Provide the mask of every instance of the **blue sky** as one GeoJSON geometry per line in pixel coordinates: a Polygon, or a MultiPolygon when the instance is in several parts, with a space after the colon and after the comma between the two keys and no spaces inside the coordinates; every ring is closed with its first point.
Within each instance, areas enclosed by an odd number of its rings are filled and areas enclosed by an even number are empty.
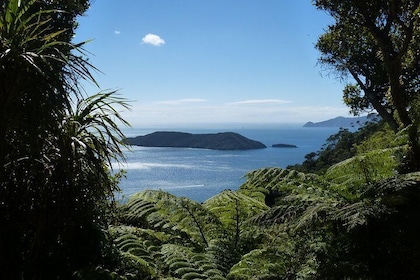
{"type": "MultiPolygon", "coordinates": [[[[103,0],[95,0],[86,15],[79,19],[79,25],[74,42],[93,39],[85,47],[90,52],[89,61],[104,73],[95,76],[102,89],[118,89],[122,96],[132,101],[132,111],[122,113],[133,126],[184,124],[229,123],[303,123],[307,121],[320,121],[340,115],[347,116],[348,110],[343,104],[341,97],[343,85],[336,78],[328,76],[317,63],[318,53],[314,46],[318,37],[332,20],[325,12],[316,10],[309,0],[103,0]]],[[[97,88],[86,84],[86,90],[90,93],[99,92],[97,88]]]]}

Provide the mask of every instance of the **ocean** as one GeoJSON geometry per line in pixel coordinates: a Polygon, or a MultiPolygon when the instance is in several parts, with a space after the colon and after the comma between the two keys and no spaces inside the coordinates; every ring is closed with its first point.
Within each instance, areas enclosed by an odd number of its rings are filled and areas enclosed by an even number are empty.
{"type": "Polygon", "coordinates": [[[255,125],[251,126],[243,125],[200,128],[176,127],[134,128],[123,131],[128,137],[148,134],[155,131],[174,131],[196,133],[213,133],[231,131],[265,144],[268,148],[264,149],[237,151],[224,151],[184,148],[161,148],[139,147],[134,146],[129,150],[125,150],[126,162],[121,164],[114,164],[114,169],[124,169],[127,173],[120,183],[121,192],[116,198],[123,201],[133,194],[145,189],[155,189],[167,191],[178,196],[184,196],[199,202],[202,202],[226,189],[237,190],[245,180],[244,176],[249,172],[258,168],[271,167],[279,167],[284,168],[288,165],[302,163],[306,154],[319,150],[329,136],[337,132],[340,128],[318,128],[302,127],[302,125],[283,125],[255,125]],[[272,144],[295,144],[298,148],[272,148],[272,144]]]}

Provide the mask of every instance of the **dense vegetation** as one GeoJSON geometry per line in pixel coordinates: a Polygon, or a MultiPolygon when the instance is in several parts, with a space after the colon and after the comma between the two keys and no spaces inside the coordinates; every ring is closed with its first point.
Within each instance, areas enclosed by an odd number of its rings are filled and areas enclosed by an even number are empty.
{"type": "MultiPolygon", "coordinates": [[[[337,133],[332,135],[326,139],[326,142],[319,151],[307,154],[303,163],[289,166],[287,168],[293,169],[302,172],[321,174],[325,173],[331,165],[341,162],[356,155],[358,149],[362,149],[367,150],[368,148],[361,146],[364,141],[376,134],[378,139],[379,145],[385,147],[391,143],[392,136],[389,136],[390,132],[388,126],[383,122],[369,122],[354,132],[352,132],[347,128],[341,128],[337,133]]],[[[368,147],[372,149],[377,147],[368,147]]]]}
{"type": "Polygon", "coordinates": [[[347,85],[344,91],[345,101],[354,113],[375,109],[385,122],[367,126],[354,133],[344,130],[330,137],[322,151],[308,155],[306,161],[295,169],[267,168],[253,171],[246,175],[246,182],[236,191],[225,191],[201,203],[160,191],[145,191],[132,196],[126,204],[116,205],[112,196],[118,189],[119,174],[111,175],[110,160],[122,158],[121,146],[124,138],[115,121],[124,122],[114,107],[128,105],[112,92],[84,96],[80,87],[80,79],[92,80],[91,69],[82,49],[84,43],[72,44],[77,15],[83,14],[90,4],[83,0],[63,1],[11,0],[0,2],[0,133],[0,279],[326,279],[420,279],[420,248],[418,220],[420,215],[420,176],[418,131],[420,111],[418,100],[419,78],[420,9],[418,0],[356,1],[321,0],[313,2],[318,8],[328,11],[336,21],[319,40],[317,47],[321,52],[321,62],[333,68],[340,75],[350,75],[357,83],[347,85]]]}
{"type": "Polygon", "coordinates": [[[83,43],[75,44],[71,42],[76,24],[75,17],[87,10],[88,0],[68,1],[29,1],[10,0],[0,2],[0,203],[0,279],[68,279],[73,272],[85,266],[100,262],[103,255],[103,237],[109,221],[108,213],[113,207],[113,193],[118,190],[116,177],[110,176],[109,161],[122,156],[120,141],[123,137],[115,121],[122,120],[113,106],[126,104],[113,93],[100,93],[87,98],[83,96],[79,79],[91,79],[91,68],[82,49],[83,43]]]}
{"type": "Polygon", "coordinates": [[[420,60],[419,45],[420,35],[419,0],[360,1],[356,0],[345,1],[339,0],[313,0],[316,7],[329,13],[336,20],[319,39],[316,47],[321,53],[320,62],[325,66],[333,71],[341,78],[351,77],[343,92],[343,100],[350,107],[351,111],[356,114],[374,109],[395,133],[403,128],[408,130],[410,150],[407,155],[408,167],[412,170],[420,170],[420,147],[418,141],[418,125],[420,121],[418,92],[420,84],[420,60]]]}

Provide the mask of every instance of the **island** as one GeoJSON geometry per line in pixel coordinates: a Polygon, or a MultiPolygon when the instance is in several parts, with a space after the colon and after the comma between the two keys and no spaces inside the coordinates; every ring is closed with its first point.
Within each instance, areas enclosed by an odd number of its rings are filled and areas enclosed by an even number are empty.
{"type": "Polygon", "coordinates": [[[158,131],[147,135],[127,138],[126,143],[130,145],[149,147],[166,147],[189,148],[197,148],[217,150],[238,150],[261,149],[266,147],[263,143],[249,139],[237,133],[231,132],[225,132],[210,134],[194,134],[182,132],[162,131],[158,131]]]}
{"type": "Polygon", "coordinates": [[[315,122],[308,122],[302,127],[360,127],[365,125],[366,123],[371,122],[378,122],[380,118],[377,114],[368,114],[370,115],[359,117],[342,117],[342,116],[331,119],[324,121],[313,123],[315,122]]]}
{"type": "Polygon", "coordinates": [[[273,144],[272,147],[277,148],[297,148],[297,146],[292,144],[273,144]]]}

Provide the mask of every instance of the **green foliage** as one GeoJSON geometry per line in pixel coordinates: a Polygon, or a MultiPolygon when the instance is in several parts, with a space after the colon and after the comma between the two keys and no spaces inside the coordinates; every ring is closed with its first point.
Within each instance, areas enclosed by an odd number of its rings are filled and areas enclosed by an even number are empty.
{"type": "Polygon", "coordinates": [[[350,108],[351,112],[357,114],[374,109],[394,132],[410,127],[409,140],[408,144],[410,148],[406,160],[405,172],[419,171],[420,167],[420,151],[418,125],[418,95],[420,67],[418,63],[420,56],[418,49],[420,41],[420,3],[416,0],[403,0],[396,3],[390,0],[386,1],[365,2],[356,0],[347,1],[331,0],[317,0],[313,2],[316,7],[329,13],[335,21],[318,40],[316,47],[321,52],[320,63],[337,73],[340,78],[351,77],[354,82],[349,82],[344,91],[344,101],[350,108]]]}
{"type": "MultiPolygon", "coordinates": [[[[294,279],[298,273],[310,272],[306,277],[318,279],[336,279],[338,274],[342,278],[351,277],[369,279],[373,274],[384,275],[373,262],[379,257],[394,267],[387,272],[399,275],[416,275],[414,271],[401,271],[395,263],[408,267],[405,262],[409,262],[413,269],[413,261],[418,260],[417,253],[406,256],[399,255],[398,259],[391,259],[391,250],[399,250],[384,241],[391,238],[403,248],[411,245],[417,247],[416,239],[411,239],[407,242],[400,238],[404,235],[415,234],[419,231],[408,224],[397,220],[402,214],[405,220],[414,218],[420,209],[417,205],[419,178],[417,173],[377,180],[373,183],[360,183],[355,195],[354,189],[355,185],[348,185],[344,182],[342,187],[338,189],[337,185],[329,179],[321,185],[302,182],[301,187],[280,197],[274,206],[262,214],[255,216],[254,221],[264,226],[269,227],[274,223],[279,225],[283,232],[288,233],[283,241],[293,248],[293,244],[299,244],[301,250],[279,251],[290,255],[284,259],[278,258],[276,264],[280,267],[286,263],[285,267],[290,268],[292,272],[282,272],[284,279],[294,279]],[[386,231],[380,244],[371,233],[381,229],[386,231]],[[366,247],[367,239],[382,249],[373,252],[372,246],[366,247]],[[380,256],[378,251],[390,249],[385,256],[380,256]],[[295,262],[287,265],[287,260],[293,257],[295,262]],[[401,235],[396,232],[398,227],[405,233],[401,235]],[[312,256],[309,260],[305,260],[302,256],[312,256]],[[376,270],[369,272],[368,267],[376,270]],[[330,269],[334,266],[338,271],[330,269]]],[[[233,279],[245,279],[246,275],[254,274],[257,267],[264,267],[265,261],[251,261],[246,258],[247,262],[241,262],[233,267],[229,276],[233,279]]],[[[280,253],[277,249],[273,251],[262,251],[269,256],[280,253]]],[[[269,249],[274,250],[271,242],[269,249]]]]}
{"type": "MultiPolygon", "coordinates": [[[[318,264],[316,258],[315,252],[322,249],[322,244],[314,240],[309,243],[308,239],[303,239],[296,236],[292,239],[288,235],[283,234],[272,239],[269,244],[264,244],[263,249],[256,249],[247,254],[243,255],[242,259],[236,264],[232,268],[227,276],[227,279],[316,279],[316,276],[318,264]]],[[[276,234],[279,234],[277,229],[276,234]]]]}
{"type": "Polygon", "coordinates": [[[204,253],[199,253],[195,252],[190,248],[178,245],[170,244],[163,245],[161,250],[163,257],[164,263],[166,263],[169,269],[169,274],[174,277],[181,279],[225,279],[215,265],[208,256],[204,253]]]}
{"type": "Polygon", "coordinates": [[[408,221],[415,218],[420,209],[417,204],[419,180],[418,173],[411,173],[407,175],[397,175],[400,163],[400,156],[406,153],[407,138],[402,131],[396,135],[387,129],[381,129],[373,132],[356,146],[354,156],[330,167],[324,175],[320,176],[275,168],[267,168],[254,171],[247,175],[248,179],[238,192],[244,191],[249,194],[257,193],[264,196],[270,209],[253,217],[252,221],[268,229],[277,223],[279,231],[283,233],[282,243],[289,246],[276,248],[273,244],[273,238],[263,239],[260,248],[242,257],[242,261],[233,266],[227,277],[233,279],[247,279],[251,274],[256,279],[324,279],[335,279],[339,278],[360,279],[383,278],[387,273],[395,278],[415,279],[419,270],[412,270],[419,258],[417,253],[407,253],[408,248],[419,246],[415,238],[402,239],[420,233],[408,221]],[[391,267],[384,272],[379,267],[385,263],[391,267]],[[262,245],[270,239],[269,247],[262,245]],[[397,248],[403,250],[405,255],[401,254],[397,248]],[[393,246],[388,243],[393,242],[399,245],[393,246]],[[261,275],[256,271],[261,268],[261,275]],[[393,253],[398,257],[392,258],[393,253]],[[291,258],[294,262],[288,263],[291,258]],[[276,260],[271,259],[275,255],[276,260]],[[376,247],[369,244],[374,243],[376,247]]]}
{"type": "Polygon", "coordinates": [[[238,249],[241,233],[248,227],[247,222],[249,218],[269,208],[263,203],[240,193],[227,190],[211,198],[204,202],[203,206],[216,216],[222,225],[226,235],[233,240],[233,249],[238,249]]]}
{"type": "Polygon", "coordinates": [[[123,271],[127,274],[135,275],[137,277],[156,277],[159,271],[158,267],[159,263],[154,261],[160,257],[159,246],[161,245],[162,241],[158,239],[154,233],[134,228],[126,228],[125,227],[112,230],[115,237],[114,243],[120,252],[121,263],[119,269],[123,271]],[[116,233],[119,229],[120,232],[116,233]]]}
{"type": "Polygon", "coordinates": [[[185,239],[184,242],[191,242],[199,248],[208,247],[209,241],[221,233],[222,229],[217,217],[200,204],[187,198],[181,197],[177,197],[168,193],[161,191],[146,190],[131,197],[127,205],[127,218],[129,221],[142,220],[146,220],[149,227],[178,235],[181,239],[185,239]]]}
{"type": "Polygon", "coordinates": [[[315,182],[322,183],[318,180],[318,176],[314,174],[307,174],[293,170],[277,168],[264,168],[247,173],[247,181],[241,186],[239,191],[248,194],[251,196],[259,196],[264,195],[264,200],[267,206],[272,206],[276,204],[276,200],[285,196],[290,193],[295,191],[303,187],[303,184],[315,182]]]}
{"type": "Polygon", "coordinates": [[[136,195],[130,199],[124,212],[126,212],[124,220],[137,226],[123,226],[115,227],[110,229],[114,242],[120,253],[119,264],[113,270],[122,275],[135,275],[136,279],[170,279],[166,277],[176,277],[173,279],[224,279],[223,274],[214,261],[214,255],[209,247],[214,248],[213,240],[216,240],[215,236],[220,236],[223,232],[212,232],[221,225],[217,220],[212,221],[212,215],[201,205],[185,198],[181,198],[159,191],[146,191],[136,195]],[[205,245],[204,240],[212,243],[205,245]]]}
{"type": "Polygon", "coordinates": [[[281,262],[284,258],[281,257],[282,252],[276,250],[272,250],[268,249],[256,249],[247,254],[243,256],[240,262],[233,267],[227,277],[227,279],[281,279],[278,275],[285,275],[287,269],[284,263],[281,262]]]}
{"type": "Polygon", "coordinates": [[[251,217],[268,209],[264,203],[238,192],[225,191],[201,204],[182,197],[177,197],[168,193],[160,191],[147,190],[134,195],[122,208],[123,213],[121,221],[132,226],[120,226],[111,228],[110,232],[118,252],[120,265],[114,267],[113,271],[121,275],[127,275],[135,271],[140,272],[135,277],[150,277],[154,279],[168,277],[175,277],[179,279],[223,279],[233,265],[239,261],[242,255],[258,247],[265,234],[249,221],[251,217]],[[127,261],[127,257],[131,258],[131,266],[127,261]],[[122,271],[116,267],[125,267],[122,271]]]}
{"type": "Polygon", "coordinates": [[[366,183],[371,183],[381,179],[390,177],[395,174],[399,163],[395,155],[402,148],[394,148],[378,150],[374,150],[359,156],[355,156],[351,158],[334,165],[327,170],[325,177],[332,182],[339,184],[345,184],[349,188],[354,185],[360,185],[366,183]]]}
{"type": "Polygon", "coordinates": [[[369,123],[361,127],[356,132],[351,132],[347,129],[341,128],[337,133],[330,136],[326,141],[321,150],[307,154],[304,163],[286,167],[299,171],[309,173],[324,174],[331,166],[354,156],[359,153],[373,149],[388,148],[398,146],[398,144],[393,144],[395,141],[395,134],[382,122],[378,123],[369,123]],[[372,136],[376,133],[376,137],[372,136]]]}
{"type": "Polygon", "coordinates": [[[80,79],[86,79],[95,83],[90,72],[96,69],[87,61],[83,48],[84,43],[76,44],[71,42],[76,24],[76,18],[88,8],[88,0],[58,1],[11,0],[1,2],[0,17],[0,133],[0,193],[1,200],[0,209],[0,249],[0,261],[5,269],[0,270],[0,279],[46,279],[69,278],[75,271],[100,262],[106,250],[104,232],[114,207],[113,195],[118,189],[118,174],[111,176],[109,160],[122,158],[120,146],[123,136],[116,122],[126,124],[119,114],[116,107],[127,108],[127,103],[113,92],[98,94],[85,99],[79,87],[80,79]]]}
{"type": "Polygon", "coordinates": [[[255,248],[260,243],[261,235],[253,225],[249,223],[250,218],[257,214],[262,212],[268,208],[265,204],[241,193],[227,190],[203,202],[203,206],[215,215],[221,223],[223,231],[218,240],[214,240],[208,248],[208,252],[212,254],[214,261],[223,271],[228,272],[231,266],[239,260],[241,255],[255,248]]]}

